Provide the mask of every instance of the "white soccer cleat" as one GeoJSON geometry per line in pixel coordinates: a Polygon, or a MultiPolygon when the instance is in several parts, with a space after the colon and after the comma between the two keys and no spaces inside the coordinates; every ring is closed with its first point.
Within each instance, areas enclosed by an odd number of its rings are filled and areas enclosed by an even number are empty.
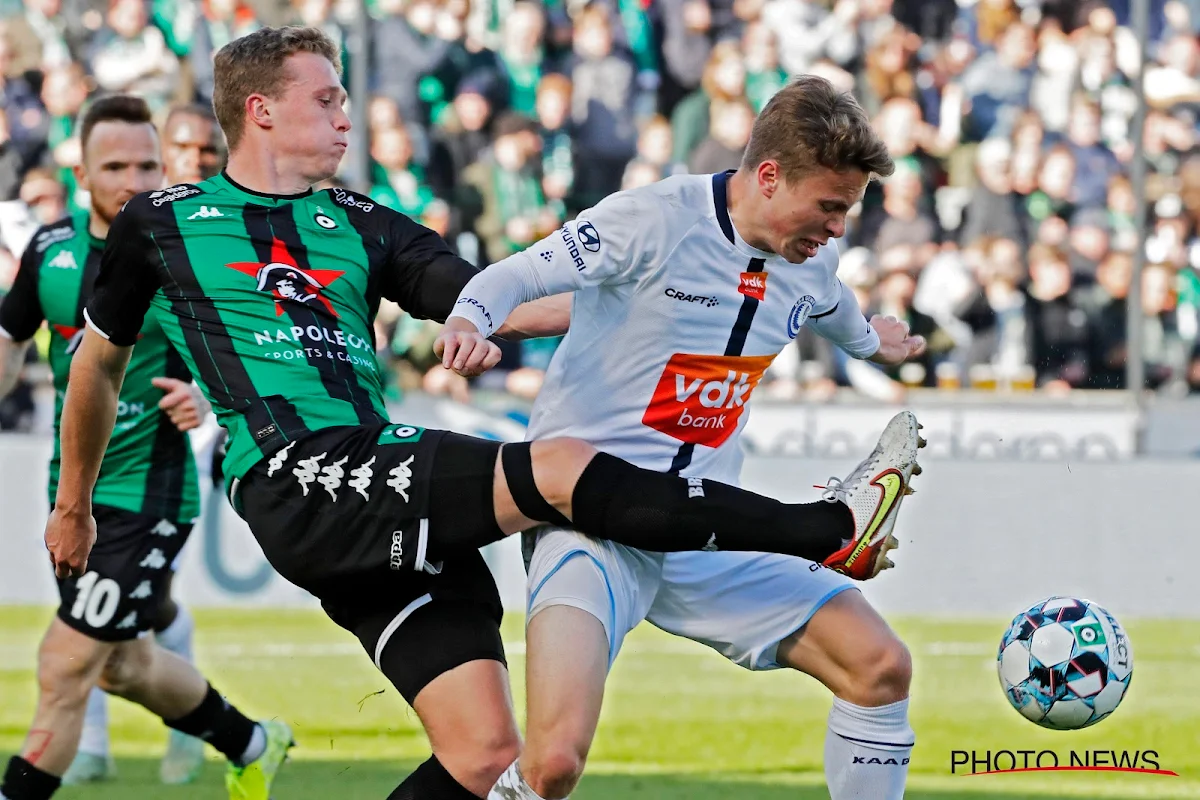
{"type": "Polygon", "coordinates": [[[824,565],[858,580],[868,580],[883,570],[895,566],[886,554],[899,545],[892,533],[901,503],[905,496],[913,493],[910,484],[912,476],[922,473],[917,460],[918,450],[927,443],[917,434],[921,426],[911,412],[905,411],[898,414],[887,424],[873,452],[844,479],[830,478],[823,498],[830,502],[843,502],[851,509],[855,524],[855,536],[843,547],[823,561],[824,565]]]}

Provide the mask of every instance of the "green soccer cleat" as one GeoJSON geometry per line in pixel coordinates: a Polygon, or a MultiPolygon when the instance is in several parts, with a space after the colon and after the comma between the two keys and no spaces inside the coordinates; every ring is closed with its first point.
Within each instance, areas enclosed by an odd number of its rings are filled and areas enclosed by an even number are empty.
{"type": "Polygon", "coordinates": [[[168,745],[160,764],[160,780],[165,785],[180,785],[192,783],[199,777],[204,763],[204,741],[175,730],[171,730],[169,734],[168,745]]]}
{"type": "Polygon", "coordinates": [[[230,800],[269,800],[271,788],[279,770],[286,758],[289,749],[295,745],[291,728],[282,720],[269,720],[258,723],[265,732],[267,740],[266,749],[258,759],[243,767],[239,767],[230,762],[226,774],[226,786],[230,800]]]}
{"type": "Polygon", "coordinates": [[[62,778],[63,785],[78,785],[102,781],[110,780],[116,777],[116,764],[111,755],[103,756],[78,752],[62,778]]]}

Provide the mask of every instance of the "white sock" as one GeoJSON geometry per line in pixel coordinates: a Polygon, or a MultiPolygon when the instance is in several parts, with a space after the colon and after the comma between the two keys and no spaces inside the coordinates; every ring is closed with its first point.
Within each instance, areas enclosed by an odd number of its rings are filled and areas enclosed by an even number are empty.
{"type": "Polygon", "coordinates": [[[246,749],[242,755],[235,763],[239,766],[243,767],[255,761],[262,756],[266,749],[267,741],[265,731],[261,725],[256,724],[250,741],[246,749]]]}
{"type": "Polygon", "coordinates": [[[181,657],[190,663],[193,663],[193,643],[194,621],[189,611],[183,605],[178,605],[178,612],[176,617],[168,627],[162,631],[154,633],[156,640],[163,648],[181,657]]]}
{"type": "Polygon", "coordinates": [[[521,775],[519,769],[519,761],[514,761],[507,770],[503,773],[487,796],[487,800],[545,800],[530,787],[521,775]]]}
{"type": "Polygon", "coordinates": [[[109,754],[108,707],[107,695],[98,688],[93,688],[89,694],[81,737],[78,752],[103,758],[107,758],[109,754]]]}
{"type": "Polygon", "coordinates": [[[908,699],[880,707],[862,707],[835,698],[829,718],[824,754],[824,768],[831,800],[902,800],[915,735],[907,720],[908,699]]]}

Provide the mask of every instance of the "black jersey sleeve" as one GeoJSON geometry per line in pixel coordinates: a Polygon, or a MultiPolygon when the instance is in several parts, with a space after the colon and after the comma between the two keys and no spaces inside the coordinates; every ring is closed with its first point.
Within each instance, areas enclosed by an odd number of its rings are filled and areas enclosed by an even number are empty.
{"type": "Polygon", "coordinates": [[[24,342],[34,336],[44,319],[44,313],[41,306],[38,288],[42,252],[37,252],[34,245],[35,237],[27,246],[22,255],[18,271],[10,291],[0,302],[0,327],[13,341],[24,342]]]}
{"type": "Polygon", "coordinates": [[[444,321],[452,310],[462,289],[479,270],[455,254],[441,237],[431,230],[398,213],[388,214],[387,227],[384,233],[387,252],[381,283],[381,296],[395,302],[415,318],[444,321]]]}
{"type": "Polygon", "coordinates": [[[114,344],[126,347],[134,345],[153,297],[160,287],[159,277],[150,256],[154,251],[152,222],[144,211],[150,206],[143,195],[130,201],[114,220],[107,237],[94,290],[85,312],[90,325],[114,344]]]}

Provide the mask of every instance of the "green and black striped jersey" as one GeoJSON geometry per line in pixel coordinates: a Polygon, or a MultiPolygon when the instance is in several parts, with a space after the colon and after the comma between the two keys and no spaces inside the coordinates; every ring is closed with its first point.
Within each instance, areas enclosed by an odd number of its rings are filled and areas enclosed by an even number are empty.
{"type": "Polygon", "coordinates": [[[86,311],[90,325],[117,345],[130,346],[148,311],[156,318],[202,388],[229,434],[225,469],[228,481],[241,478],[255,463],[290,442],[327,427],[387,422],[382,377],[376,357],[373,324],[381,297],[394,301],[416,317],[444,320],[476,268],[456,256],[436,233],[358,194],[337,188],[295,195],[267,195],[244,189],[222,174],[195,185],[181,185],[135,197],[116,218],[105,250],[96,292],[86,311]]]}
{"type": "MultiPolygon", "coordinates": [[[[190,380],[188,369],[155,320],[148,319],[131,331],[136,343],[119,397],[117,419],[92,498],[94,503],[161,517],[173,522],[191,522],[199,513],[196,467],[188,434],[180,432],[157,406],[164,393],[150,383],[155,376],[190,380]]],[[[57,490],[60,463],[59,422],[70,370],[71,355],[84,326],[84,306],[94,290],[105,242],[89,234],[87,212],[80,212],[38,230],[24,252],[13,288],[0,305],[0,329],[15,341],[30,340],[45,319],[50,329],[49,359],[56,391],[55,443],[50,472],[49,497],[52,504],[57,490]]]]}

